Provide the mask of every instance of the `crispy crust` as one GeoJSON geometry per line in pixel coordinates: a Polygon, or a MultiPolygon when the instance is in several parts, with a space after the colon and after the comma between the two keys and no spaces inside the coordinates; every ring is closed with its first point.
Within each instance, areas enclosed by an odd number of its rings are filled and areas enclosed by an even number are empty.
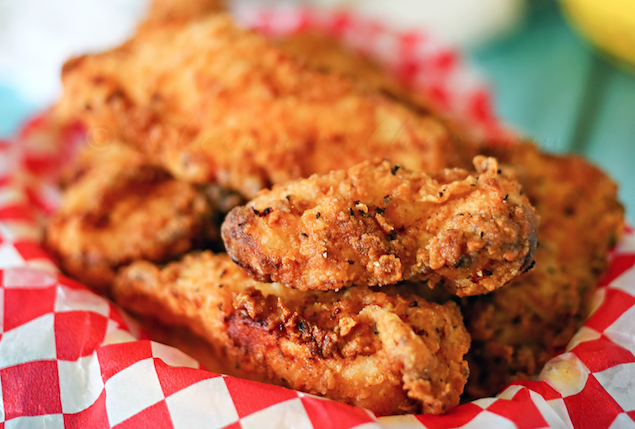
{"type": "Polygon", "coordinates": [[[114,146],[105,151],[96,153],[89,148],[80,157],[79,167],[64,194],[60,210],[51,218],[47,226],[45,245],[56,257],[62,269],[87,285],[106,294],[118,268],[138,259],[146,259],[158,262],[165,262],[186,252],[210,237],[212,210],[203,194],[192,185],[174,180],[161,168],[148,162],[143,156],[122,146],[114,146]]]}
{"type": "Polygon", "coordinates": [[[374,90],[409,107],[414,111],[418,111],[422,113],[435,111],[432,104],[421,92],[409,87],[383,67],[368,57],[345,46],[339,41],[324,33],[316,31],[304,31],[287,35],[274,40],[277,46],[313,68],[324,73],[342,75],[374,90]]]}
{"type": "Polygon", "coordinates": [[[431,101],[429,95],[414,85],[410,85],[403,79],[398,78],[396,72],[388,69],[375,61],[370,57],[346,45],[341,41],[330,35],[316,30],[307,30],[286,35],[274,39],[275,44],[284,51],[315,70],[327,74],[341,75],[353,81],[357,84],[379,94],[404,106],[420,115],[434,117],[448,129],[457,148],[463,159],[460,165],[450,165],[454,167],[467,167],[472,157],[478,153],[473,149],[480,139],[474,131],[460,125],[431,101]]]}
{"type": "Polygon", "coordinates": [[[221,12],[225,10],[225,2],[221,0],[153,0],[149,11],[145,21],[140,26],[140,30],[143,31],[145,27],[156,25],[161,25],[167,22],[184,22],[204,16],[211,13],[221,12]]]}
{"type": "Polygon", "coordinates": [[[91,127],[104,127],[116,137],[154,156],[177,178],[195,182],[214,182],[252,197],[261,189],[297,178],[349,167],[373,157],[387,157],[411,169],[431,171],[447,167],[468,167],[475,150],[434,115],[410,109],[397,101],[336,74],[321,73],[304,64],[258,35],[236,27],[227,15],[216,14],[186,23],[170,23],[145,29],[124,45],[110,52],[76,58],[67,62],[63,70],[64,96],[54,112],[61,117],[79,117],[91,127]]]}
{"type": "Polygon", "coordinates": [[[315,176],[263,192],[246,206],[233,209],[222,226],[222,237],[230,256],[259,281],[276,281],[303,290],[332,290],[354,285],[366,286],[387,285],[414,278],[428,280],[430,287],[441,283],[460,296],[485,293],[498,288],[531,266],[536,245],[537,216],[525,197],[521,196],[519,184],[498,173],[497,161],[478,156],[474,162],[480,174],[472,175],[463,170],[446,170],[433,175],[410,171],[388,162],[363,163],[346,171],[338,171],[322,176],[315,176]]]}
{"type": "Polygon", "coordinates": [[[181,262],[171,264],[162,270],[147,262],[138,262],[120,272],[114,286],[114,294],[119,304],[133,312],[156,317],[165,323],[185,325],[208,340],[222,356],[234,364],[246,377],[261,380],[368,408],[381,415],[420,412],[439,414],[457,404],[468,374],[468,369],[463,357],[469,347],[469,336],[464,329],[458,307],[451,302],[445,305],[431,304],[405,291],[387,288],[382,293],[356,287],[340,292],[301,293],[275,284],[262,284],[251,279],[226,256],[205,253],[187,255],[181,262]]]}
{"type": "Polygon", "coordinates": [[[588,317],[590,300],[601,276],[607,268],[609,249],[621,238],[624,222],[624,211],[617,199],[617,186],[606,174],[583,159],[573,156],[553,156],[542,153],[532,144],[519,144],[509,147],[489,148],[488,152],[511,166],[541,218],[538,234],[540,245],[536,253],[536,264],[534,269],[512,281],[504,288],[489,295],[464,300],[461,305],[468,329],[473,337],[473,344],[468,358],[473,374],[467,388],[470,397],[474,398],[494,395],[512,381],[530,378],[539,372],[546,362],[562,350],[588,317]]]}

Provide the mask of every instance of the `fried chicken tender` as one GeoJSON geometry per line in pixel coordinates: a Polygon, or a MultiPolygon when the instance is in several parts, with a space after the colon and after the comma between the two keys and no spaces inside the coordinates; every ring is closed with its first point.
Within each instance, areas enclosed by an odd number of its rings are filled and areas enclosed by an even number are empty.
{"type": "Polygon", "coordinates": [[[346,171],[341,170],[322,176],[315,176],[263,192],[246,206],[239,207],[230,212],[221,228],[221,234],[229,255],[256,279],[264,282],[275,281],[303,290],[331,290],[354,285],[363,286],[387,285],[414,278],[427,280],[431,287],[441,283],[459,296],[487,293],[498,288],[531,267],[536,246],[537,216],[526,198],[520,195],[520,185],[499,173],[496,159],[476,156],[474,163],[479,175],[472,175],[463,169],[445,170],[432,175],[410,171],[388,162],[362,163],[346,171]]]}
{"type": "MultiPolygon", "coordinates": [[[[132,148],[119,142],[115,142],[104,147],[85,145],[79,148],[75,154],[74,159],[62,170],[61,174],[60,183],[62,191],[76,183],[90,171],[98,168],[111,169],[112,173],[118,168],[128,164],[137,166],[145,164],[154,165],[150,159],[132,148]],[[98,167],[101,165],[106,165],[106,167],[98,167]]],[[[156,169],[161,166],[155,165],[156,169]]]]}
{"type": "Polygon", "coordinates": [[[115,145],[100,153],[87,149],[80,157],[76,174],[64,193],[60,209],[51,219],[47,227],[45,244],[55,256],[63,270],[92,288],[106,294],[118,268],[138,259],[146,259],[157,262],[166,262],[185,253],[209,237],[213,230],[210,224],[212,210],[204,195],[192,185],[172,179],[166,171],[147,161],[145,157],[122,145],[115,145]]]}
{"type": "Polygon", "coordinates": [[[184,325],[208,340],[222,356],[239,367],[244,376],[368,408],[380,415],[407,413],[441,413],[457,404],[469,371],[463,357],[468,350],[470,341],[455,303],[431,304],[411,294],[390,287],[377,293],[365,288],[353,288],[338,292],[301,292],[276,284],[264,284],[251,279],[225,255],[204,252],[187,255],[181,262],[173,263],[162,269],[148,262],[136,262],[119,273],[114,285],[114,295],[121,306],[138,314],[151,315],[168,324],[184,325]]]}
{"type": "Polygon", "coordinates": [[[150,6],[150,9],[145,21],[141,25],[141,31],[145,27],[153,25],[160,25],[169,22],[179,21],[184,22],[212,13],[220,12],[225,10],[225,6],[224,1],[218,0],[153,0],[150,6]]]}
{"type": "Polygon", "coordinates": [[[105,127],[121,140],[155,157],[178,179],[198,183],[213,182],[251,198],[261,189],[311,175],[349,167],[368,159],[387,157],[410,169],[432,171],[447,167],[468,167],[476,149],[434,115],[413,109],[387,96],[339,75],[322,73],[299,61],[257,34],[237,27],[225,14],[213,14],[202,19],[183,23],[170,22],[142,30],[131,40],[110,52],[71,59],[63,68],[64,95],[54,112],[61,117],[78,117],[90,126],[105,127]]]}
{"type": "Polygon", "coordinates": [[[609,250],[619,239],[623,229],[624,211],[617,199],[617,186],[606,174],[583,159],[573,156],[553,156],[542,153],[532,144],[520,144],[509,147],[500,147],[486,150],[492,155],[513,168],[529,199],[539,213],[541,220],[538,232],[540,245],[536,253],[536,265],[534,269],[513,280],[504,288],[491,294],[464,300],[460,305],[473,341],[468,360],[473,374],[466,390],[472,398],[495,395],[510,382],[530,378],[539,372],[548,360],[561,352],[589,315],[589,302],[601,276],[607,268],[609,250]]]}
{"type": "Polygon", "coordinates": [[[284,51],[307,63],[311,67],[324,72],[342,75],[366,86],[386,96],[406,105],[413,110],[423,112],[430,112],[434,110],[431,102],[425,98],[421,92],[409,87],[395,77],[385,68],[368,57],[347,47],[333,37],[318,31],[304,31],[286,35],[275,40],[276,44],[284,51]]]}
{"type": "Polygon", "coordinates": [[[412,111],[422,115],[433,116],[447,128],[455,140],[466,142],[458,144],[459,149],[465,152],[463,168],[467,165],[471,156],[475,156],[474,146],[481,138],[476,131],[457,122],[457,118],[453,118],[437,106],[424,91],[398,78],[395,72],[375,62],[372,58],[347,46],[341,41],[334,37],[318,30],[308,30],[282,36],[274,40],[277,46],[314,69],[324,73],[342,75],[358,84],[378,93],[403,105],[412,111]]]}

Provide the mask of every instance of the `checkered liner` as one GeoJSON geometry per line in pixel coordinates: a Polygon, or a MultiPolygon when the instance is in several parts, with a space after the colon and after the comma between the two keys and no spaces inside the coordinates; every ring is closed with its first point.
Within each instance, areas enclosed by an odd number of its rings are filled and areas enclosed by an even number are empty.
{"type": "MultiPolygon", "coordinates": [[[[553,359],[543,370],[537,380],[514,383],[495,398],[487,398],[455,408],[443,416],[406,416],[378,418],[365,410],[281,388],[214,374],[202,369],[196,361],[177,350],[148,340],[133,321],[108,301],[60,274],[39,245],[41,218],[56,206],[56,190],[47,183],[84,137],[79,127],[51,128],[42,117],[28,124],[14,143],[0,143],[0,428],[34,427],[155,428],[369,428],[571,428],[635,428],[635,234],[630,229],[614,253],[611,268],[595,298],[598,309],[569,345],[566,353],[553,359]]],[[[350,28],[360,24],[350,16],[313,15],[303,10],[298,16],[318,17],[321,25],[350,28]]],[[[273,31],[276,13],[268,12],[265,20],[252,10],[251,25],[273,31]]],[[[483,117],[464,115],[465,122],[477,121],[486,132],[498,132],[485,108],[483,117]]],[[[426,39],[418,38],[411,52],[427,52],[426,39]]],[[[466,93],[457,94],[445,89],[452,97],[487,93],[476,86],[466,93]]],[[[469,105],[465,100],[448,102],[448,106],[469,105]]],[[[411,43],[412,34],[399,37],[411,43]]],[[[404,61],[419,64],[411,56],[404,61]]],[[[410,67],[425,72],[425,66],[410,67]]],[[[386,37],[379,28],[377,38],[386,37]]],[[[285,20],[290,12],[283,9],[285,20]]]]}

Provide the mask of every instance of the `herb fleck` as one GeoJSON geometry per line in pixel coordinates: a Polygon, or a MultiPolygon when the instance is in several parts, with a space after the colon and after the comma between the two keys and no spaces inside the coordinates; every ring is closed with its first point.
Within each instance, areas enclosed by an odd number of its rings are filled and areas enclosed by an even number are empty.
{"type": "Polygon", "coordinates": [[[271,213],[272,209],[270,207],[266,208],[261,212],[256,209],[252,207],[253,212],[256,216],[261,217],[267,216],[267,215],[271,213]]]}

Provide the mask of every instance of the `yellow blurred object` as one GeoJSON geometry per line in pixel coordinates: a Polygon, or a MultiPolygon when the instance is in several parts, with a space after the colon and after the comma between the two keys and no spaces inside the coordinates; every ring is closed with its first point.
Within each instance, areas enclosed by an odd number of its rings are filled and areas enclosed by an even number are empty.
{"type": "Polygon", "coordinates": [[[592,42],[612,55],[635,65],[635,0],[561,0],[566,11],[573,22],[592,42]]]}

